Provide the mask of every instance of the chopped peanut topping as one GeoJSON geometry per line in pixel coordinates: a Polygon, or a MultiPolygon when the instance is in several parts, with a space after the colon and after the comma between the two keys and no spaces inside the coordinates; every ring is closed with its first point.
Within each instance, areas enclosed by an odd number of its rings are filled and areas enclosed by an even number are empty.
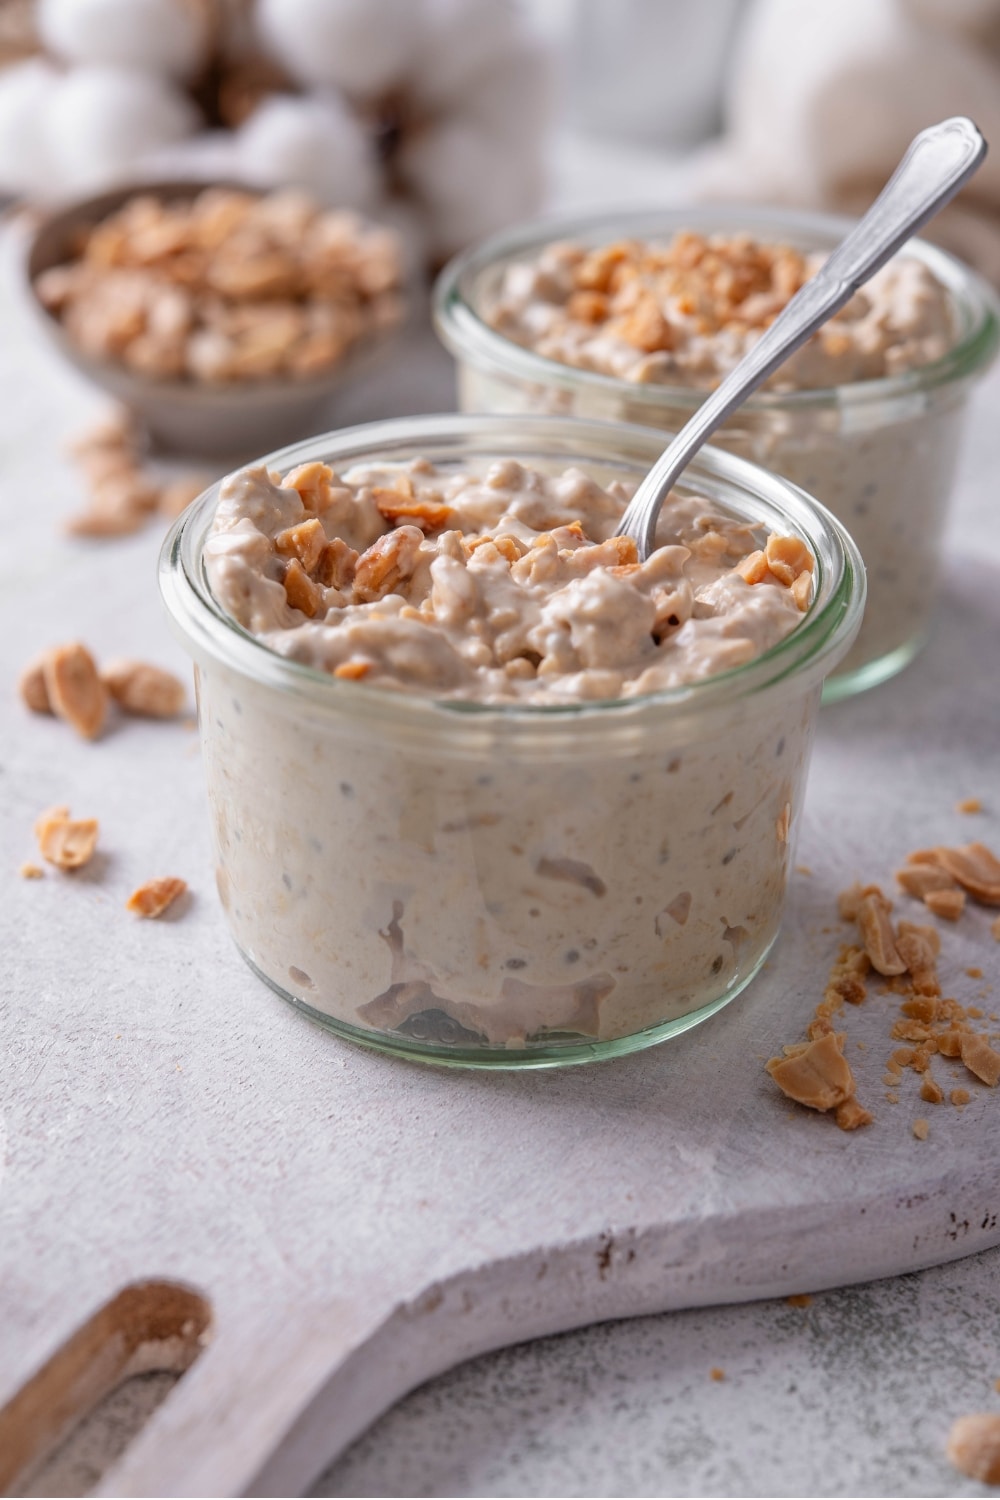
{"type": "Polygon", "coordinates": [[[812,600],[813,582],[811,573],[803,570],[793,582],[791,586],[791,593],[800,611],[806,613],[812,600]]]}
{"type": "Polygon", "coordinates": [[[163,719],[175,717],[184,710],[186,699],[185,685],[173,674],[154,665],[132,660],[121,660],[111,664],[101,672],[101,678],[111,695],[124,711],[135,715],[163,719]]]}
{"type": "Polygon", "coordinates": [[[758,550],[750,554],[738,564],[736,570],[748,584],[754,585],[766,581],[772,577],[764,551],[758,550]]]}
{"type": "Polygon", "coordinates": [[[326,534],[320,521],[314,517],[277,533],[274,539],[275,548],[279,555],[288,558],[297,558],[306,573],[313,573],[327,544],[326,534]]]}
{"type": "Polygon", "coordinates": [[[812,573],[814,566],[814,559],[806,546],[799,538],[772,534],[768,539],[765,552],[766,560],[772,574],[782,583],[790,587],[803,572],[812,573]]]}
{"type": "Polygon", "coordinates": [[[361,602],[372,602],[394,591],[402,581],[411,576],[414,570],[421,533],[416,527],[403,526],[377,539],[359,558],[356,566],[354,586],[355,595],[361,602]]]}
{"type": "Polygon", "coordinates": [[[157,918],[173,904],[187,889],[186,881],[177,877],[160,877],[146,882],[135,890],[126,902],[126,909],[144,918],[157,918]]]}
{"type": "Polygon", "coordinates": [[[427,534],[444,529],[452,518],[452,508],[442,503],[434,503],[412,497],[412,485],[410,495],[404,495],[398,490],[375,487],[372,491],[377,510],[395,526],[402,520],[418,526],[427,534]]]}
{"type": "Polygon", "coordinates": [[[371,672],[371,663],[358,659],[353,659],[342,663],[335,668],[333,674],[337,678],[351,680],[361,680],[371,672]]]}
{"type": "Polygon", "coordinates": [[[306,509],[321,515],[330,505],[332,498],[332,489],[335,476],[329,466],[318,461],[312,461],[299,466],[287,474],[279,482],[286,488],[296,489],[306,509]]]}
{"type": "Polygon", "coordinates": [[[913,1135],[920,1140],[927,1140],[929,1133],[929,1122],[924,1118],[919,1118],[913,1121],[912,1129],[913,1135]]]}
{"type": "Polygon", "coordinates": [[[771,1058],[766,1065],[767,1070],[778,1086],[788,1097],[808,1107],[821,1111],[831,1110],[854,1096],[855,1086],[850,1066],[843,1054],[843,1038],[831,1032],[817,1038],[793,1050],[788,1056],[771,1058]]]}
{"type": "Polygon", "coordinates": [[[964,1416],[956,1420],[951,1427],[947,1444],[948,1457],[958,1470],[973,1480],[992,1485],[1000,1485],[1000,1413],[982,1413],[964,1416]]]}
{"type": "Polygon", "coordinates": [[[43,858],[61,869],[69,870],[79,868],[90,860],[96,847],[99,827],[96,819],[70,819],[68,806],[56,806],[41,814],[35,824],[35,835],[43,858]]]}
{"type": "Polygon", "coordinates": [[[920,1089],[920,1098],[928,1103],[937,1104],[942,1103],[944,1096],[943,1091],[936,1081],[928,1074],[923,1077],[920,1089]]]}
{"type": "Polygon", "coordinates": [[[107,705],[107,694],[98,674],[93,658],[82,644],[72,644],[53,648],[43,657],[43,677],[48,700],[54,713],[68,722],[83,737],[93,739],[99,734],[105,720],[107,705]]]}
{"type": "Polygon", "coordinates": [[[339,537],[327,543],[324,547],[315,570],[317,580],[322,586],[345,590],[353,584],[358,553],[339,537]]]}
{"type": "Polygon", "coordinates": [[[318,614],[322,600],[321,592],[303,568],[297,557],[293,557],[289,562],[284,575],[284,588],[289,605],[311,618],[318,614]]]}

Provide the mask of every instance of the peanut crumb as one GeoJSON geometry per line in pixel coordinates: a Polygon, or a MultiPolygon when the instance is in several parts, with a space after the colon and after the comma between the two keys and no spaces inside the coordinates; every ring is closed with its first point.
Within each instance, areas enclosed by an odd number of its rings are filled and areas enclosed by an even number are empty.
{"type": "Polygon", "coordinates": [[[47,699],[54,713],[65,720],[84,738],[93,739],[100,733],[106,718],[107,695],[90,652],[79,642],[51,648],[42,659],[42,668],[47,699]]]}
{"type": "Polygon", "coordinates": [[[920,1140],[927,1140],[929,1132],[929,1122],[924,1118],[919,1118],[913,1121],[912,1129],[913,1135],[920,1140]]]}
{"type": "Polygon", "coordinates": [[[991,923],[990,929],[991,935],[995,941],[1000,942],[1000,915],[991,923]]]}
{"type": "Polygon", "coordinates": [[[806,877],[810,877],[814,874],[812,868],[804,864],[797,864],[795,867],[796,872],[806,877]]]}
{"type": "Polygon", "coordinates": [[[135,890],[126,902],[126,909],[144,918],[157,918],[173,904],[187,889],[186,881],[177,877],[163,877],[149,880],[135,890]]]}
{"type": "Polygon", "coordinates": [[[963,1107],[971,1101],[971,1094],[966,1088],[956,1088],[950,1091],[949,1098],[953,1106],[958,1107],[963,1107]]]}
{"type": "Polygon", "coordinates": [[[926,892],[923,897],[924,903],[933,914],[943,919],[951,921],[957,921],[964,911],[966,898],[963,890],[931,890],[926,892]]]}
{"type": "Polygon", "coordinates": [[[977,797],[971,797],[959,801],[956,806],[956,811],[963,814],[976,814],[982,812],[982,801],[977,797]]]}
{"type": "Polygon", "coordinates": [[[960,1053],[963,1064],[978,1078],[990,1087],[995,1087],[1000,1080],[1000,1053],[995,1050],[984,1037],[973,1033],[965,1032],[961,1034],[960,1053]]]}
{"type": "Polygon", "coordinates": [[[793,1294],[786,1297],[786,1301],[788,1305],[799,1308],[804,1308],[812,1305],[813,1297],[809,1294],[793,1294]]]}
{"type": "Polygon", "coordinates": [[[25,879],[31,880],[43,878],[44,874],[42,867],[30,862],[23,862],[19,869],[20,876],[25,879]]]}
{"type": "Polygon", "coordinates": [[[184,684],[173,674],[152,664],[131,660],[121,660],[113,663],[101,672],[101,679],[113,698],[125,712],[135,715],[163,719],[176,717],[185,708],[186,694],[184,684]]]}
{"type": "Polygon", "coordinates": [[[920,1098],[925,1102],[935,1104],[943,1102],[944,1095],[942,1089],[930,1075],[926,1074],[923,1079],[920,1089],[920,1098]]]}
{"type": "Polygon", "coordinates": [[[957,1469],[971,1479],[994,1485],[1000,1484],[1000,1413],[979,1413],[964,1416],[956,1420],[951,1427],[947,1443],[947,1455],[957,1469]]]}
{"type": "Polygon", "coordinates": [[[718,1367],[712,1367],[709,1373],[711,1380],[715,1382],[721,1382],[726,1379],[724,1370],[718,1367]]]}
{"type": "Polygon", "coordinates": [[[977,966],[974,966],[966,968],[965,972],[967,976],[973,979],[981,979],[983,976],[983,970],[977,966]]]}
{"type": "Polygon", "coordinates": [[[56,806],[42,813],[36,821],[34,830],[41,854],[46,861],[66,870],[79,869],[92,858],[97,842],[99,826],[96,819],[71,819],[67,806],[56,806]]]}
{"type": "Polygon", "coordinates": [[[830,1032],[804,1044],[790,1055],[770,1058],[765,1067],[783,1093],[797,1102],[822,1112],[834,1108],[850,1099],[855,1093],[854,1079],[842,1049],[842,1037],[830,1032]]]}

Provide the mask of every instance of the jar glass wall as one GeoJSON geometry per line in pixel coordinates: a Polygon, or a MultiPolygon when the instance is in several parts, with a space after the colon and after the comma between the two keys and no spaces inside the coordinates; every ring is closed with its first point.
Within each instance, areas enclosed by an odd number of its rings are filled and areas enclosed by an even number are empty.
{"type": "MultiPolygon", "coordinates": [[[[917,256],[949,292],[957,337],[948,354],[933,363],[895,376],[820,389],[756,393],[715,436],[714,443],[789,479],[826,504],[854,535],[868,569],[868,607],[858,640],[826,687],[830,698],[867,688],[899,671],[919,649],[929,628],[937,591],[942,538],[969,390],[996,355],[999,328],[994,295],[979,278],[947,253],[916,240],[903,253],[917,256]]],[[[571,240],[591,247],[623,239],[666,241],[683,228],[702,233],[742,233],[809,251],[833,247],[850,228],[848,221],[817,215],[750,208],[692,206],[668,212],[620,214],[534,224],[500,235],[453,261],[442,274],[435,292],[435,317],[441,338],[457,360],[460,407],[465,411],[559,413],[653,425],[676,432],[704,399],[704,390],[653,383],[645,384],[570,366],[538,355],[490,327],[488,315],[509,265],[532,260],[553,240],[571,240]]]]}
{"type": "MultiPolygon", "coordinates": [[[[816,558],[815,601],[789,637],[745,666],[691,685],[639,698],[551,707],[442,701],[339,680],[270,651],[223,612],[207,585],[201,556],[218,495],[215,486],[175,526],[165,544],[160,579],[172,623],[197,664],[201,731],[216,849],[219,891],[233,935],[250,964],[282,995],[342,1036],[437,1063],[545,1066],[625,1053],[684,1030],[736,996],[762,964],[779,928],[823,678],[849,646],[863,610],[864,569],[844,528],[797,489],[725,454],[707,450],[680,487],[741,518],[804,539],[816,558]]],[[[508,456],[548,473],[576,464],[599,481],[638,480],[660,451],[657,431],[552,418],[448,417],[381,423],[328,436],[267,458],[272,469],[318,459],[343,472],[353,463],[421,458],[457,468],[508,456]]]]}

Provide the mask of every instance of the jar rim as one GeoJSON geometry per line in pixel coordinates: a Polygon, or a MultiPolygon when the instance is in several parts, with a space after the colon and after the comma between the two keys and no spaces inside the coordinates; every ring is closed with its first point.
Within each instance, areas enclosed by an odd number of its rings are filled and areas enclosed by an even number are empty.
{"type": "MultiPolygon", "coordinates": [[[[692,463],[677,487],[716,501],[762,525],[778,522],[801,535],[816,558],[814,603],[788,636],[750,662],[699,681],[632,697],[553,704],[495,703],[396,691],[332,677],[328,672],[284,657],[244,628],[217,601],[208,584],[202,555],[223,479],[212,485],[175,521],[162,545],[159,566],[160,592],[173,629],[195,660],[221,663],[245,677],[356,719],[448,731],[449,736],[503,726],[509,732],[540,732],[548,742],[561,726],[573,739],[614,722],[629,732],[651,717],[676,717],[757,694],[791,677],[820,680],[845,653],[859,628],[866,593],[864,565],[849,532],[821,505],[792,483],[732,454],[706,446],[692,463]]],[[[665,437],[660,429],[558,416],[446,415],[384,420],[333,431],[275,451],[259,461],[264,467],[286,469],[315,459],[339,467],[375,458],[390,461],[419,456],[475,460],[515,457],[640,473],[662,452],[665,437]]]]}
{"type": "MultiPolygon", "coordinates": [[[[780,235],[802,249],[833,248],[858,222],[846,216],[735,204],[710,204],[663,210],[645,209],[548,216],[498,233],[454,257],[441,271],[433,289],[433,317],[439,338],[454,357],[507,376],[570,390],[589,389],[627,399],[633,408],[644,406],[652,413],[677,412],[679,420],[702,404],[706,391],[700,387],[631,381],[615,375],[570,365],[541,354],[508,338],[485,321],[474,304],[474,283],[497,264],[526,256],[559,239],[583,239],[598,244],[613,238],[658,238],[684,230],[780,235]]],[[[978,374],[990,366],[1000,347],[1000,300],[986,281],[951,253],[916,237],[899,254],[915,256],[948,290],[960,321],[960,336],[948,351],[933,362],[896,374],[823,387],[778,392],[771,390],[756,391],[744,404],[745,410],[771,411],[890,401],[978,374]]]]}

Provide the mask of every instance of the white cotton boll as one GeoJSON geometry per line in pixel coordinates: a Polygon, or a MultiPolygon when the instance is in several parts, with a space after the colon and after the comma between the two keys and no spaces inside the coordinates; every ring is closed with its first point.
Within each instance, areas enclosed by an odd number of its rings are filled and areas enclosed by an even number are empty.
{"type": "Polygon", "coordinates": [[[198,112],[176,87],[163,78],[140,71],[100,67],[81,67],[62,77],[48,106],[45,121],[45,135],[58,190],[84,191],[126,179],[152,150],[168,145],[192,134],[199,122],[198,112]]]}
{"type": "Polygon", "coordinates": [[[0,193],[33,196],[43,192],[50,173],[44,126],[44,114],[59,84],[59,77],[51,65],[41,59],[33,58],[0,70],[0,193]]]}
{"type": "Polygon", "coordinates": [[[425,18],[411,70],[413,87],[420,101],[431,107],[466,103],[470,83],[478,73],[496,63],[517,45],[522,33],[522,24],[515,8],[504,0],[425,0],[425,18]]]}
{"type": "Polygon", "coordinates": [[[439,259],[536,209],[544,183],[541,151],[524,151],[459,119],[452,119],[424,132],[400,154],[399,171],[406,185],[421,200],[433,258],[439,259]]]}
{"type": "Polygon", "coordinates": [[[148,72],[184,79],[193,75],[206,58],[209,40],[209,7],[182,0],[39,0],[38,27],[41,38],[50,51],[70,63],[144,68],[148,72]]]}
{"type": "Polygon", "coordinates": [[[424,0],[259,0],[257,14],[262,40],[297,81],[310,86],[333,86],[352,96],[368,96],[390,88],[409,73],[423,23],[424,0]]]}
{"type": "Polygon", "coordinates": [[[236,133],[237,161],[240,176],[260,186],[298,186],[308,190],[326,204],[360,208],[369,202],[377,188],[377,165],[372,147],[357,119],[335,95],[295,97],[281,95],[266,99],[236,133]]]}

